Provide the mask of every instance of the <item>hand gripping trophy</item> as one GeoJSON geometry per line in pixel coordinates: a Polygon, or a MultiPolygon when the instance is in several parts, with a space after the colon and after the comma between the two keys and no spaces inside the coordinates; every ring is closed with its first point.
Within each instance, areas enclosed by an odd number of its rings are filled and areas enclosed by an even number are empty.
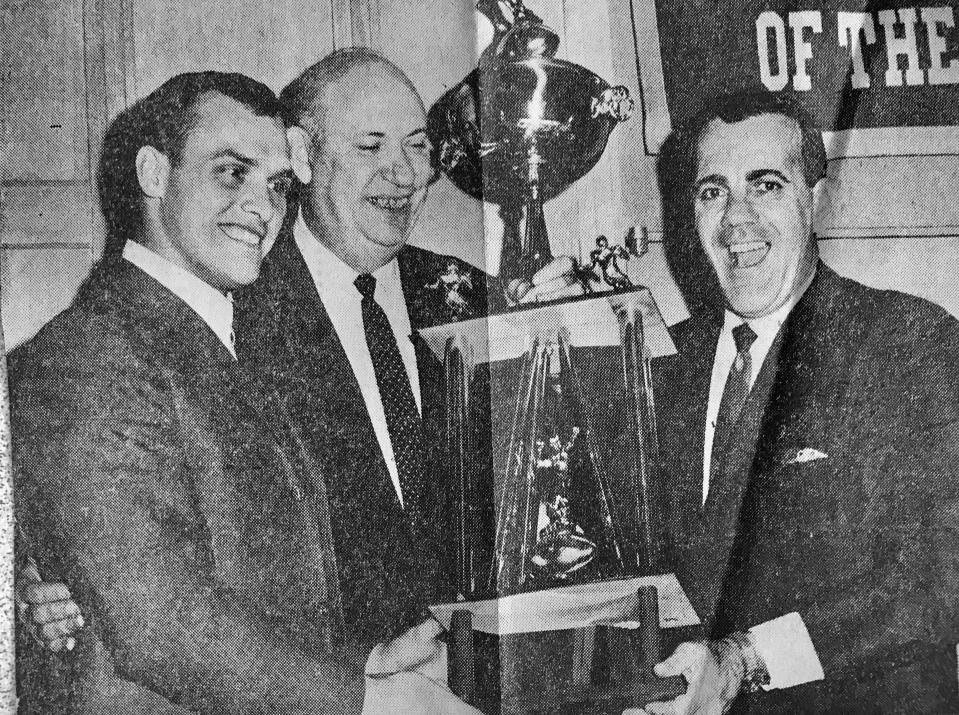
{"type": "MultiPolygon", "coordinates": [[[[447,463],[456,505],[457,582],[465,602],[452,605],[451,687],[466,700],[499,712],[612,712],[672,697],[682,690],[681,681],[655,678],[650,669],[660,658],[657,589],[662,570],[653,493],[659,460],[649,360],[674,349],[649,289],[633,286],[623,269],[627,251],[601,237],[581,273],[613,289],[560,304],[514,308],[503,314],[472,318],[419,331],[444,363],[447,391],[447,463]],[[541,633],[514,631],[497,641],[492,687],[478,681],[471,623],[475,612],[506,613],[546,592],[554,603],[569,604],[585,598],[603,618],[583,616],[586,628],[570,628],[560,614],[534,613],[541,633]],[[477,487],[477,424],[487,424],[493,485],[477,487]],[[607,645],[599,645],[600,626],[624,603],[618,619],[639,622],[639,631],[609,628],[607,645]],[[583,657],[583,653],[636,652],[623,669],[583,657]],[[471,389],[483,369],[489,379],[485,408],[471,389]],[[493,491],[489,531],[475,506],[489,498],[493,491]],[[474,416],[487,408],[485,422],[474,416]]],[[[527,281],[552,258],[542,205],[587,173],[600,159],[614,126],[630,117],[634,105],[626,87],[613,87],[584,67],[555,58],[559,38],[518,0],[481,0],[477,8],[491,20],[496,34],[474,71],[440,98],[428,114],[428,127],[441,169],[464,193],[498,206],[505,225],[500,275],[505,281],[527,281]]],[[[454,299],[460,285],[452,272],[436,281],[454,299]]],[[[678,585],[667,603],[686,599],[678,585]]]]}

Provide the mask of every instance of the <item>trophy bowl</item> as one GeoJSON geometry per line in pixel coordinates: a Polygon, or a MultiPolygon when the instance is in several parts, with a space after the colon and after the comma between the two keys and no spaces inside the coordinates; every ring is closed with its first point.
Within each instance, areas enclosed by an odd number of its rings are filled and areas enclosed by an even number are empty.
{"type": "Polygon", "coordinates": [[[537,166],[540,200],[549,200],[587,173],[600,159],[614,125],[628,117],[634,104],[626,87],[613,87],[587,68],[551,57],[536,56],[483,63],[443,96],[430,108],[427,127],[436,148],[438,165],[458,188],[475,198],[502,205],[522,202],[528,194],[531,162],[537,166]]]}

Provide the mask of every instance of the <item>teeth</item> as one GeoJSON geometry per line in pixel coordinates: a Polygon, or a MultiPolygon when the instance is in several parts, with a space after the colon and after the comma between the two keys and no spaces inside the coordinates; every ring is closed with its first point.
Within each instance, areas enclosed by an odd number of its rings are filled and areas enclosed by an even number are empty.
{"type": "Polygon", "coordinates": [[[233,240],[253,246],[259,246],[261,241],[261,236],[257,233],[244,227],[236,225],[221,226],[222,231],[233,240]]]}
{"type": "Polygon", "coordinates": [[[770,247],[768,243],[761,241],[749,241],[728,246],[731,265],[737,268],[748,268],[759,264],[765,257],[770,247]]]}
{"type": "Polygon", "coordinates": [[[375,197],[370,197],[368,200],[376,206],[383,209],[394,210],[404,208],[410,205],[410,197],[398,197],[379,196],[375,197]]]}
{"type": "Polygon", "coordinates": [[[727,248],[730,252],[735,254],[740,253],[744,253],[749,251],[762,249],[767,245],[761,241],[752,241],[744,243],[731,245],[727,248]]]}

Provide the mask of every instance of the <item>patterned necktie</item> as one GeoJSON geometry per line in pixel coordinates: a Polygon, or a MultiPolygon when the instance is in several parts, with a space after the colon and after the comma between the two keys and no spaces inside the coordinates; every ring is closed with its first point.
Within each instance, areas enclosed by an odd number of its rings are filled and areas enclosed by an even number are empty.
{"type": "Polygon", "coordinates": [[[732,333],[737,349],[737,354],[728,374],[719,408],[711,450],[710,473],[710,482],[716,476],[718,468],[726,452],[727,442],[736,424],[749,393],[752,369],[752,362],[749,350],[757,336],[746,322],[733,328],[732,333]]]}
{"type": "Polygon", "coordinates": [[[383,309],[374,299],[376,280],[371,274],[360,274],[353,283],[362,296],[361,307],[366,337],[385,414],[387,427],[397,466],[405,511],[415,528],[421,526],[423,486],[422,431],[421,419],[417,410],[408,374],[404,365],[393,330],[383,309]]]}

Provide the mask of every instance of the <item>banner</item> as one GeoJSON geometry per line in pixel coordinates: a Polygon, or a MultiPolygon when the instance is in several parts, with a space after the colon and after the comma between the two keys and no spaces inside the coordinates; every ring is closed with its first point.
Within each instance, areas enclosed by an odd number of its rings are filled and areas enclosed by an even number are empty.
{"type": "Polygon", "coordinates": [[[959,33],[956,2],[932,5],[846,0],[783,2],[680,0],[633,0],[638,56],[645,109],[647,150],[654,154],[670,129],[697,111],[706,99],[719,93],[760,88],[793,95],[824,130],[830,156],[863,156],[907,154],[959,154],[959,33]]]}

